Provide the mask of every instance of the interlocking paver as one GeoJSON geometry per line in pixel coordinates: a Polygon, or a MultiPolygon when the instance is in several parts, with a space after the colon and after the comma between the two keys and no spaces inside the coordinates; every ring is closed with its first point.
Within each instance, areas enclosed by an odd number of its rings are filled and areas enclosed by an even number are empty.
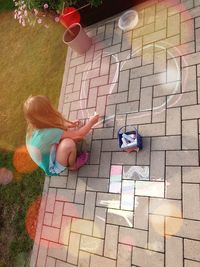
{"type": "Polygon", "coordinates": [[[174,237],[172,236],[166,239],[166,254],[165,263],[167,267],[173,266],[174,264],[174,260],[176,257],[176,263],[178,267],[182,267],[183,265],[183,242],[182,238],[174,237]]]}
{"type": "Polygon", "coordinates": [[[163,1],[151,0],[134,7],[138,11],[139,21],[134,30],[122,31],[118,26],[119,15],[91,26],[86,30],[93,39],[93,45],[85,55],[80,55],[68,48],[67,62],[64,77],[59,108],[65,118],[71,120],[80,119],[84,122],[96,112],[100,114],[100,121],[77,147],[90,152],[90,161],[77,172],[65,171],[59,176],[46,177],[43,203],[41,207],[33,252],[30,266],[64,267],[137,267],[169,267],[173,266],[198,267],[200,260],[199,255],[200,201],[199,196],[200,170],[199,153],[200,129],[200,0],[185,0],[163,1]],[[117,136],[118,130],[125,125],[128,132],[136,126],[143,138],[143,149],[138,152],[126,153],[119,148],[117,136]]]}

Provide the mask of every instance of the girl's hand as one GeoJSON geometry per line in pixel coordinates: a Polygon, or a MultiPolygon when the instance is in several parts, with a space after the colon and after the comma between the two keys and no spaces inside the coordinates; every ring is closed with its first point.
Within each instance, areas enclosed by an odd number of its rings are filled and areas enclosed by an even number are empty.
{"type": "Polygon", "coordinates": [[[97,123],[99,119],[99,114],[96,114],[94,115],[89,118],[89,122],[93,125],[97,123]]]}
{"type": "Polygon", "coordinates": [[[71,123],[73,123],[73,127],[79,127],[81,125],[81,121],[80,120],[76,120],[71,123]]]}

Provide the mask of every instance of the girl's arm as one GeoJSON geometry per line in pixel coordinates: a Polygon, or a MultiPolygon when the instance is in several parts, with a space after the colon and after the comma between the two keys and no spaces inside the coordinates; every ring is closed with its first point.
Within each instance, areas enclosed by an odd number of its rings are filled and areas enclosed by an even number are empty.
{"type": "Polygon", "coordinates": [[[89,132],[94,125],[98,122],[99,116],[100,115],[94,115],[96,116],[92,116],[86,124],[79,129],[78,130],[70,131],[64,131],[63,135],[62,135],[61,139],[68,138],[75,140],[79,139],[83,139],[89,132]]]}

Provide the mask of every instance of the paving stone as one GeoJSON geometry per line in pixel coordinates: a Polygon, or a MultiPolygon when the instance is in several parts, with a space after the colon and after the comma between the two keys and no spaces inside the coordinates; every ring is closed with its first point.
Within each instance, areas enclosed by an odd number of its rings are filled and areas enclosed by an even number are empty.
{"type": "Polygon", "coordinates": [[[182,92],[192,91],[196,91],[196,66],[191,66],[189,67],[183,68],[182,73],[182,92]]]}
{"type": "Polygon", "coordinates": [[[192,106],[184,107],[182,109],[182,118],[183,120],[188,119],[196,119],[200,118],[200,105],[190,105],[192,106]]]}
{"type": "Polygon", "coordinates": [[[129,32],[124,32],[122,35],[121,51],[123,51],[131,48],[132,40],[132,31],[127,31],[129,32]]]}
{"type": "Polygon", "coordinates": [[[67,256],[67,252],[68,248],[67,246],[55,243],[49,242],[48,255],[48,256],[61,260],[66,261],[67,256]]]}
{"type": "Polygon", "coordinates": [[[152,180],[159,181],[157,180],[163,181],[164,179],[165,160],[165,152],[163,151],[152,151],[151,153],[151,157],[150,174],[150,180],[152,180]]]}
{"type": "Polygon", "coordinates": [[[133,101],[140,100],[140,78],[138,78],[136,79],[130,80],[129,86],[128,101],[133,101]]]}
{"type": "Polygon", "coordinates": [[[142,247],[145,248],[147,247],[147,231],[136,229],[132,229],[125,227],[120,227],[119,236],[119,242],[125,244],[129,245],[142,247]]]}
{"type": "Polygon", "coordinates": [[[168,135],[177,135],[181,133],[181,117],[180,108],[169,108],[171,109],[167,109],[167,116],[166,133],[168,135]]]}
{"type": "Polygon", "coordinates": [[[86,99],[82,99],[82,100],[75,101],[71,103],[71,109],[72,111],[82,109],[86,109],[87,105],[86,99]]]}
{"type": "Polygon", "coordinates": [[[115,118],[114,131],[113,136],[114,138],[118,136],[119,129],[122,129],[120,128],[125,127],[126,123],[126,115],[120,115],[116,114],[115,118]]]}
{"type": "Polygon", "coordinates": [[[76,74],[75,77],[73,89],[73,91],[80,91],[81,87],[82,79],[82,73],[78,73],[80,74],[76,74]]]}
{"type": "Polygon", "coordinates": [[[101,238],[104,238],[105,232],[105,228],[106,222],[105,224],[106,218],[106,208],[98,207],[96,207],[95,212],[94,224],[93,231],[93,236],[101,238]]]}
{"type": "Polygon", "coordinates": [[[151,136],[161,136],[165,135],[165,123],[152,123],[154,124],[139,125],[139,132],[141,135],[142,136],[148,137],[151,136]]]}
{"type": "Polygon", "coordinates": [[[200,167],[183,167],[183,182],[188,183],[186,182],[191,183],[200,183],[200,167]]]}
{"type": "Polygon", "coordinates": [[[113,95],[108,95],[107,100],[107,104],[109,105],[122,103],[127,102],[128,94],[127,92],[120,92],[122,93],[111,94],[113,95]]]}
{"type": "Polygon", "coordinates": [[[135,206],[134,211],[135,209],[134,220],[134,227],[139,229],[148,230],[148,208],[149,204],[148,197],[144,197],[138,196],[136,197],[135,198],[135,206]]]}
{"type": "Polygon", "coordinates": [[[88,178],[87,186],[87,190],[91,191],[102,192],[108,192],[109,183],[109,179],[99,178],[88,178]]]}
{"type": "Polygon", "coordinates": [[[100,69],[101,61],[102,53],[104,46],[106,47],[110,45],[111,40],[110,38],[106,40],[103,41],[105,42],[100,42],[95,45],[95,50],[93,58],[92,69],[96,69],[96,68],[100,69]]]}
{"type": "Polygon", "coordinates": [[[38,253],[37,265],[35,266],[45,266],[46,256],[47,258],[48,245],[48,241],[44,240],[42,240],[41,239],[39,248],[38,253]]]}
{"type": "Polygon", "coordinates": [[[64,206],[63,215],[65,215],[75,217],[81,218],[83,214],[83,205],[79,204],[69,203],[65,203],[64,206]]]}
{"type": "Polygon", "coordinates": [[[103,48],[103,53],[106,53],[106,55],[112,55],[117,53],[120,52],[121,44],[117,44],[112,46],[111,46],[104,49],[103,48]]]}
{"type": "Polygon", "coordinates": [[[80,203],[84,204],[85,198],[85,194],[86,188],[87,178],[78,178],[77,183],[75,197],[75,201],[76,203],[80,203]]]}
{"type": "Polygon", "coordinates": [[[99,175],[100,177],[104,177],[108,178],[110,173],[111,156],[111,153],[109,152],[101,152],[101,157],[99,169],[99,175]]]}
{"type": "Polygon", "coordinates": [[[90,153],[90,164],[99,164],[100,160],[101,146],[101,141],[99,141],[95,140],[97,141],[92,141],[92,145],[90,153]]]}
{"type": "Polygon", "coordinates": [[[134,166],[124,165],[123,168],[123,181],[124,179],[133,180],[149,180],[149,167],[147,166],[134,166]]]}
{"type": "Polygon", "coordinates": [[[105,34],[104,38],[106,39],[112,37],[113,35],[114,26],[114,22],[109,22],[111,23],[107,23],[105,29],[105,34]]]}
{"type": "Polygon", "coordinates": [[[181,167],[168,167],[170,166],[166,167],[166,179],[165,192],[165,196],[166,198],[177,199],[181,199],[181,167]]]}
{"type": "Polygon", "coordinates": [[[127,124],[130,125],[134,125],[141,124],[150,123],[151,121],[151,111],[144,111],[142,112],[137,112],[130,114],[127,115],[127,124]]]}
{"type": "Polygon", "coordinates": [[[99,76],[99,68],[94,68],[96,69],[89,70],[83,73],[82,81],[84,81],[95,78],[99,76]]]}
{"type": "Polygon", "coordinates": [[[154,86],[154,89],[153,93],[154,97],[165,96],[179,93],[180,91],[180,81],[175,81],[177,82],[172,82],[158,85],[154,86]]]}
{"type": "Polygon", "coordinates": [[[44,216],[44,220],[43,224],[49,226],[51,226],[52,222],[53,215],[54,214],[45,212],[44,216]]]}
{"type": "Polygon", "coordinates": [[[100,72],[100,76],[107,75],[109,73],[110,63],[110,56],[105,56],[107,57],[103,57],[101,63],[100,72]]]}
{"type": "Polygon", "coordinates": [[[57,202],[55,202],[55,206],[52,222],[52,226],[55,227],[59,228],[61,227],[61,223],[62,215],[63,207],[64,203],[62,202],[55,201],[57,202]]]}
{"type": "Polygon", "coordinates": [[[196,52],[198,53],[194,53],[187,55],[183,56],[182,59],[182,67],[184,67],[194,65],[199,64],[199,60],[200,52],[196,52]]]}
{"type": "Polygon", "coordinates": [[[108,209],[107,218],[107,223],[113,224],[116,225],[131,227],[133,227],[133,212],[131,211],[120,210],[116,209],[110,209],[112,208],[108,209]]]}
{"type": "Polygon", "coordinates": [[[180,15],[179,13],[174,15],[173,15],[169,17],[168,16],[167,32],[167,37],[174,36],[174,35],[179,34],[180,30],[180,15]]]}
{"type": "Polygon", "coordinates": [[[184,56],[185,55],[195,53],[195,45],[194,41],[189,42],[184,44],[178,45],[179,49],[177,50],[173,47],[169,48],[167,51],[167,57],[168,59],[180,56],[184,56]]]}
{"type": "Polygon", "coordinates": [[[118,92],[127,91],[129,87],[129,82],[130,70],[124,70],[126,71],[121,71],[119,77],[119,79],[118,92]]]}
{"type": "Polygon", "coordinates": [[[168,9],[168,14],[169,16],[174,14],[183,12],[194,7],[193,2],[189,1],[184,1],[184,5],[178,1],[178,4],[176,5],[174,5],[168,9]]]}
{"type": "Polygon", "coordinates": [[[164,252],[164,216],[154,215],[149,214],[149,222],[148,241],[148,248],[151,250],[159,251],[160,252],[164,252]]]}
{"type": "Polygon", "coordinates": [[[94,129],[93,132],[93,139],[108,139],[112,138],[113,134],[113,128],[102,128],[98,129],[94,129]]]}
{"type": "Polygon", "coordinates": [[[151,5],[153,6],[150,6],[144,9],[144,24],[149,24],[155,21],[155,5],[151,5]]]}
{"type": "Polygon", "coordinates": [[[164,10],[160,10],[159,13],[157,10],[156,14],[155,29],[156,31],[160,30],[164,28],[166,28],[167,24],[167,9],[162,9],[164,10]]]}
{"type": "Polygon", "coordinates": [[[152,87],[148,87],[141,89],[140,105],[140,111],[144,111],[151,110],[152,108],[152,87]]]}
{"type": "Polygon", "coordinates": [[[79,176],[84,177],[94,177],[98,176],[98,165],[86,165],[82,167],[79,171],[79,176]]]}
{"type": "Polygon", "coordinates": [[[115,63],[111,64],[110,67],[109,77],[108,84],[117,83],[119,79],[119,71],[122,69],[118,67],[120,66],[118,62],[115,63]]]}
{"type": "Polygon", "coordinates": [[[54,208],[56,196],[56,189],[54,188],[49,188],[47,198],[46,207],[46,211],[49,212],[54,212],[54,208]]]}
{"type": "Polygon", "coordinates": [[[152,137],[151,148],[153,150],[177,150],[181,149],[181,140],[180,136],[165,136],[161,137],[152,137]]]}
{"type": "Polygon", "coordinates": [[[89,93],[87,105],[88,108],[94,107],[96,106],[97,92],[97,88],[93,88],[89,90],[89,93]]]}
{"type": "Polygon", "coordinates": [[[132,211],[134,206],[134,190],[135,182],[133,181],[123,180],[122,182],[122,186],[121,203],[121,209],[125,210],[129,210],[132,211]]]}
{"type": "Polygon", "coordinates": [[[193,150],[195,151],[189,150],[191,151],[167,151],[166,154],[166,165],[179,166],[185,166],[183,165],[190,166],[198,166],[199,164],[198,155],[198,151],[193,150]]]}
{"type": "Polygon", "coordinates": [[[132,250],[131,246],[122,244],[118,244],[118,252],[117,263],[117,267],[122,267],[120,266],[126,267],[130,267],[131,265],[131,254],[132,250]]]}
{"type": "Polygon", "coordinates": [[[87,62],[83,64],[77,66],[76,69],[76,73],[79,73],[84,72],[82,73],[89,71],[87,70],[91,70],[92,64],[91,60],[90,62],[87,62]]]}
{"type": "Polygon", "coordinates": [[[170,238],[166,238],[166,251],[165,262],[165,266],[168,267],[173,266],[176,261],[176,263],[177,267],[182,267],[183,265],[183,243],[182,238],[175,237],[173,236],[168,237],[170,238]]]}
{"type": "Polygon", "coordinates": [[[118,140],[116,139],[110,139],[106,140],[103,140],[102,151],[121,151],[120,147],[119,149],[118,140]]]}
{"type": "Polygon", "coordinates": [[[51,241],[56,242],[58,242],[60,229],[52,227],[46,226],[43,225],[42,229],[42,233],[41,238],[51,241]]]}
{"type": "Polygon", "coordinates": [[[164,51],[159,51],[155,53],[154,60],[154,73],[165,72],[167,67],[166,62],[166,51],[162,50],[164,51]]]}
{"type": "Polygon", "coordinates": [[[161,51],[159,50],[167,49],[173,47],[179,46],[180,44],[180,36],[179,34],[168,38],[166,38],[162,40],[157,41],[155,44],[156,51],[161,51]]]}
{"type": "Polygon", "coordinates": [[[99,116],[104,116],[105,114],[106,100],[106,96],[99,96],[97,99],[96,111],[99,116]]]}
{"type": "Polygon", "coordinates": [[[46,262],[46,266],[51,267],[55,267],[56,266],[55,263],[56,265],[56,260],[54,258],[48,257],[47,256],[46,262]]]}
{"type": "Polygon", "coordinates": [[[84,56],[80,56],[76,58],[75,58],[70,61],[70,67],[78,66],[79,65],[84,63],[84,56]]]}
{"type": "Polygon", "coordinates": [[[186,43],[194,40],[194,21],[192,20],[188,20],[182,23],[181,24],[181,43],[186,43]],[[190,31],[187,31],[188,27],[190,28],[190,31]]]}
{"type": "Polygon", "coordinates": [[[186,259],[185,261],[184,259],[184,266],[187,267],[199,267],[199,262],[191,261],[186,259]]]}
{"type": "Polygon", "coordinates": [[[131,154],[124,152],[115,152],[113,153],[112,154],[112,164],[129,164],[134,165],[136,161],[136,154],[134,153],[129,153],[131,154]]]}
{"type": "Polygon", "coordinates": [[[153,44],[148,44],[150,45],[143,46],[142,57],[142,65],[148,65],[154,63],[154,48],[153,44]]]}
{"type": "Polygon", "coordinates": [[[93,220],[94,216],[95,207],[96,193],[94,192],[86,192],[85,204],[84,209],[84,219],[86,219],[93,220]]]}
{"type": "Polygon", "coordinates": [[[68,176],[67,187],[67,188],[71,189],[75,189],[76,188],[77,178],[77,173],[72,171],[70,171],[68,176]]]}
{"type": "Polygon", "coordinates": [[[146,249],[142,249],[140,248],[134,247],[132,255],[132,264],[134,264],[138,266],[149,267],[163,267],[164,265],[164,254],[147,250],[146,249]]]}
{"type": "Polygon", "coordinates": [[[120,64],[120,69],[121,71],[124,70],[135,68],[141,66],[141,57],[139,56],[137,57],[133,57],[135,58],[128,59],[124,61],[121,61],[120,64]]]}
{"type": "Polygon", "coordinates": [[[116,261],[111,259],[105,258],[107,257],[102,257],[95,255],[91,255],[91,260],[90,267],[100,267],[104,266],[115,267],[116,265],[116,261]]]}
{"type": "Polygon", "coordinates": [[[183,217],[185,218],[197,220],[200,220],[200,189],[198,184],[189,184],[183,183],[183,217]],[[191,204],[192,202],[192,206],[191,204]]]}
{"type": "Polygon", "coordinates": [[[167,61],[167,82],[172,82],[181,80],[180,79],[180,57],[175,58],[169,59],[167,61]]]}
{"type": "Polygon", "coordinates": [[[141,87],[145,87],[154,86],[160,84],[166,83],[166,74],[164,71],[163,73],[155,74],[143,77],[142,76],[142,80],[141,87]]]}
{"type": "Polygon", "coordinates": [[[143,44],[146,45],[150,43],[152,43],[166,38],[166,29],[162,29],[162,30],[152,33],[145,35],[143,39],[143,44]]]}
{"type": "Polygon", "coordinates": [[[154,23],[150,23],[152,24],[144,25],[143,27],[139,27],[139,28],[134,30],[133,33],[133,39],[136,38],[140,37],[141,36],[148,35],[146,34],[154,32],[154,23]]]}
{"type": "Polygon", "coordinates": [[[69,245],[68,249],[67,262],[71,263],[75,265],[77,264],[78,260],[78,256],[80,240],[80,234],[74,233],[70,233],[69,245]]]}
{"type": "Polygon", "coordinates": [[[69,238],[71,226],[71,219],[70,217],[62,216],[62,222],[60,231],[59,242],[61,244],[68,245],[69,243],[69,238]]]}
{"type": "MultiPolygon", "coordinates": [[[[142,42],[142,37],[138,37],[140,38],[136,38],[131,41],[132,45],[132,49],[131,56],[132,58],[137,57],[142,55],[142,45],[143,47],[142,42]]],[[[128,51],[127,49],[126,51],[128,51]]]]}
{"type": "Polygon", "coordinates": [[[200,249],[200,242],[198,241],[191,240],[187,239],[184,239],[184,254],[185,258],[193,260],[200,261],[200,257],[199,253],[200,249]]]}
{"type": "Polygon", "coordinates": [[[69,263],[64,262],[59,260],[56,260],[56,267],[74,267],[74,265],[69,263]]]}
{"type": "Polygon", "coordinates": [[[104,256],[108,257],[109,258],[115,259],[117,258],[118,240],[118,226],[111,225],[107,224],[106,227],[105,241],[104,248],[104,256]]]}
{"type": "Polygon", "coordinates": [[[195,28],[199,28],[200,26],[200,18],[198,17],[196,18],[195,19],[195,28]]]}
{"type": "Polygon", "coordinates": [[[167,99],[167,107],[172,108],[170,107],[175,107],[191,105],[196,104],[197,102],[196,92],[188,92],[190,93],[177,94],[172,96],[168,96],[167,99]]]}
{"type": "Polygon", "coordinates": [[[58,176],[60,177],[56,176],[51,176],[50,180],[50,184],[49,187],[53,187],[60,188],[58,187],[65,188],[66,188],[67,178],[67,176],[58,176]]]}
{"type": "Polygon", "coordinates": [[[92,79],[90,83],[90,88],[104,85],[108,83],[108,75],[103,75],[105,76],[100,76],[92,79]]]}
{"type": "Polygon", "coordinates": [[[99,206],[112,208],[116,208],[116,209],[120,207],[120,194],[110,193],[97,193],[96,207],[97,206],[99,206]]]}
{"type": "Polygon", "coordinates": [[[113,83],[111,84],[110,84],[98,87],[98,96],[107,95],[112,94],[110,93],[114,94],[112,93],[117,93],[118,83],[113,83]]]}
{"type": "Polygon", "coordinates": [[[56,200],[66,202],[73,202],[74,198],[74,190],[66,189],[57,189],[56,200]]]}
{"type": "Polygon", "coordinates": [[[93,222],[91,221],[80,219],[74,219],[73,217],[71,227],[71,231],[74,232],[87,235],[91,235],[92,233],[93,222]]]}
{"type": "Polygon", "coordinates": [[[103,255],[103,240],[98,238],[82,235],[81,238],[80,249],[88,252],[93,253],[100,255],[103,255]]]}
{"type": "Polygon", "coordinates": [[[81,267],[89,267],[90,261],[90,254],[84,251],[79,251],[79,255],[78,266],[81,267]]]}
{"type": "Polygon", "coordinates": [[[150,163],[150,138],[145,137],[144,136],[142,140],[143,144],[143,148],[140,152],[140,153],[137,154],[137,161],[136,159],[137,165],[149,165],[150,163]]]}
{"type": "Polygon", "coordinates": [[[135,195],[140,196],[145,196],[160,197],[164,197],[164,184],[163,182],[141,181],[136,181],[135,195]]]}
{"type": "Polygon", "coordinates": [[[118,28],[116,28],[114,29],[113,38],[113,44],[116,44],[121,43],[122,39],[122,30],[118,28]]]}
{"type": "Polygon", "coordinates": [[[187,238],[198,240],[200,240],[200,234],[199,229],[200,225],[200,221],[190,220],[177,218],[167,217],[164,219],[166,220],[165,223],[166,227],[165,228],[165,233],[168,235],[173,235],[175,234],[177,236],[187,238]]]}
{"type": "Polygon", "coordinates": [[[135,68],[134,67],[131,71],[130,77],[131,79],[138,78],[149,75],[152,75],[153,73],[153,64],[148,64],[150,65],[145,65],[141,67],[135,68]]]}
{"type": "Polygon", "coordinates": [[[76,71],[76,67],[71,67],[73,68],[69,68],[68,77],[67,81],[67,85],[74,83],[74,80],[76,71]]]}
{"type": "Polygon", "coordinates": [[[198,135],[197,124],[197,120],[191,120],[187,121],[182,121],[182,148],[185,149],[198,149],[198,135]]]}
{"type": "Polygon", "coordinates": [[[182,216],[181,209],[181,201],[179,200],[164,199],[156,198],[150,198],[150,200],[149,213],[154,214],[166,216],[176,217],[180,217],[182,216]]]}

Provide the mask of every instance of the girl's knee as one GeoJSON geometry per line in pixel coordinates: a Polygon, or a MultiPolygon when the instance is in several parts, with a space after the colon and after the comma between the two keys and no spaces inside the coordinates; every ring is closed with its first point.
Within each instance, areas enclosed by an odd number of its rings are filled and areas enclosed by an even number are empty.
{"type": "Polygon", "coordinates": [[[72,150],[76,148],[75,142],[71,139],[63,139],[58,146],[59,146],[60,149],[64,149],[65,151],[65,149],[70,150],[72,150]]]}

